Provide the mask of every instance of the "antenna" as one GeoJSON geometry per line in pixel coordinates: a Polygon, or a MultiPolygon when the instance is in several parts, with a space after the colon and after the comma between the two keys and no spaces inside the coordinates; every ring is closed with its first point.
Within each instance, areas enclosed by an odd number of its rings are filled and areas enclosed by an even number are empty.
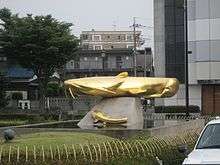
{"type": "Polygon", "coordinates": [[[116,31],[116,25],[117,27],[116,22],[117,21],[113,21],[113,25],[111,26],[113,26],[113,30],[116,31]]]}

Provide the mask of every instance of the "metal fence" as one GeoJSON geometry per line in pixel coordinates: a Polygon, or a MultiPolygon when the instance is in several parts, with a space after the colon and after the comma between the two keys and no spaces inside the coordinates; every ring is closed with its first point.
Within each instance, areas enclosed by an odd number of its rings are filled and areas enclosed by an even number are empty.
{"type": "MultiPolygon", "coordinates": [[[[63,112],[68,112],[74,114],[82,113],[86,112],[92,108],[95,104],[100,101],[100,98],[86,96],[82,96],[80,97],[75,99],[63,97],[51,98],[53,97],[47,97],[45,100],[45,108],[49,110],[59,110],[63,112]]],[[[18,101],[11,100],[10,102],[9,100],[9,106],[8,104],[7,108],[10,108],[19,112],[25,111],[26,112],[36,112],[40,110],[39,103],[39,101],[33,100],[30,101],[30,109],[28,108],[23,109],[19,108],[18,101]]],[[[29,107],[28,105],[27,107],[29,107]]]]}
{"type": "Polygon", "coordinates": [[[178,136],[172,137],[163,137],[165,138],[151,137],[146,139],[136,140],[138,139],[128,140],[109,140],[101,143],[91,144],[68,144],[58,145],[54,144],[53,146],[49,145],[47,146],[35,144],[31,145],[26,145],[22,146],[10,144],[0,147],[0,164],[22,164],[26,163],[37,164],[52,164],[58,162],[61,164],[70,164],[74,162],[77,164],[79,163],[88,164],[101,164],[113,161],[120,162],[124,160],[142,160],[156,163],[163,162],[170,164],[178,164],[183,161],[183,156],[179,153],[177,149],[179,145],[183,144],[187,144],[192,147],[195,143],[198,137],[198,132],[190,132],[178,136]]]}

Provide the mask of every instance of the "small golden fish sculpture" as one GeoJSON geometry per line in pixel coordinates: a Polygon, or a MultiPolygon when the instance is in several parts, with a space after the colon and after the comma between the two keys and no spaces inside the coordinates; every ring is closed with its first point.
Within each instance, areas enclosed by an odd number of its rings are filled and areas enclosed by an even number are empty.
{"type": "Polygon", "coordinates": [[[109,116],[106,114],[100,111],[96,110],[97,111],[93,111],[91,114],[93,119],[94,119],[94,123],[101,122],[107,124],[122,124],[127,122],[127,118],[125,117],[117,117],[117,118],[109,116]]]}
{"type": "Polygon", "coordinates": [[[176,78],[172,78],[140,77],[129,77],[127,72],[123,72],[118,75],[114,77],[113,76],[99,77],[93,77],[74,79],[66,80],[64,83],[66,89],[68,89],[72,97],[75,98],[75,96],[83,95],[88,95],[106,97],[123,97],[127,96],[129,97],[133,96],[135,97],[154,98],[173,97],[171,96],[175,95],[178,90],[179,86],[179,82],[176,78]]]}

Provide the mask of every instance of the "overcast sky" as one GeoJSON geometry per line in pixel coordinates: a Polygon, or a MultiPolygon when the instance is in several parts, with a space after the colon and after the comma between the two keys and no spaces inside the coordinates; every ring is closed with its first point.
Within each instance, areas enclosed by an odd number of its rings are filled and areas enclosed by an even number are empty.
{"type": "MultiPolygon", "coordinates": [[[[14,13],[19,13],[21,17],[29,13],[36,15],[43,15],[50,14],[59,20],[74,23],[73,33],[78,36],[81,31],[94,29],[97,30],[114,30],[115,27],[117,31],[118,30],[131,30],[130,25],[132,25],[133,17],[135,16],[138,23],[148,26],[139,30],[143,30],[144,38],[153,38],[153,28],[146,28],[149,26],[153,26],[153,0],[0,0],[0,6],[9,8],[14,13]]],[[[148,43],[151,41],[147,41],[148,43]]],[[[151,42],[152,45],[152,39],[151,42]]]]}

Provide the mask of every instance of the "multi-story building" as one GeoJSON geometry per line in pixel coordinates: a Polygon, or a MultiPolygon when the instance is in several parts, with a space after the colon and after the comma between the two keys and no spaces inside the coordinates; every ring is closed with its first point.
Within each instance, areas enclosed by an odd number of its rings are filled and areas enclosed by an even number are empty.
{"type": "MultiPolygon", "coordinates": [[[[91,31],[83,31],[80,38],[81,38],[81,43],[82,49],[87,50],[100,50],[105,49],[103,50],[116,49],[120,49],[133,48],[134,46],[134,32],[132,31],[97,31],[93,30],[91,31]]],[[[139,47],[141,42],[140,39],[141,31],[136,31],[136,41],[137,47],[139,47]]]]}
{"type": "MultiPolygon", "coordinates": [[[[78,58],[69,61],[66,65],[66,77],[82,77],[86,76],[109,75],[116,75],[121,72],[125,71],[129,73],[129,75],[133,75],[134,71],[134,55],[133,51],[134,43],[133,37],[134,35],[133,31],[97,31],[91,30],[93,31],[83,31],[81,35],[81,49],[76,53],[78,58]]],[[[150,48],[141,51],[137,51],[137,68],[138,72],[137,74],[142,76],[144,75],[148,76],[150,75],[152,60],[152,53],[150,48]]],[[[141,33],[140,31],[137,31],[136,34],[137,47],[139,47],[141,43],[140,37],[141,33]]]]}
{"type": "MultiPolygon", "coordinates": [[[[220,113],[220,43],[220,12],[219,8],[220,4],[220,0],[188,0],[188,45],[190,54],[188,55],[189,75],[189,88],[190,104],[198,105],[201,107],[203,114],[220,113]]],[[[184,82],[184,11],[183,4],[184,0],[154,0],[154,24],[155,29],[154,33],[155,39],[155,75],[158,76],[177,77],[182,82],[184,82]]],[[[180,89],[176,96],[169,99],[159,100],[158,103],[168,105],[184,105],[185,103],[184,85],[181,85],[180,89]]]]}

